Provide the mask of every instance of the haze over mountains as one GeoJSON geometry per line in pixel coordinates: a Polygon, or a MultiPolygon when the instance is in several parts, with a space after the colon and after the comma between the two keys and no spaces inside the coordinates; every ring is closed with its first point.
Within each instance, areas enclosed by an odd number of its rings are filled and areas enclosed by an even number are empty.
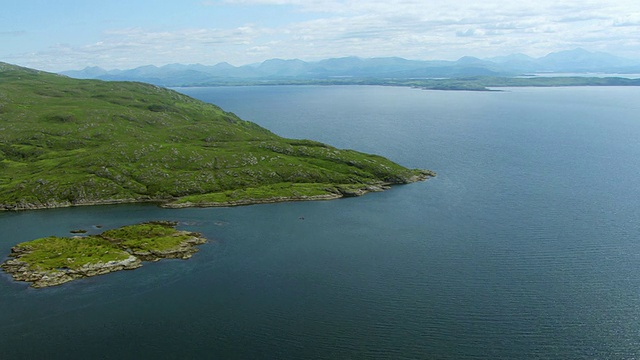
{"type": "Polygon", "coordinates": [[[234,66],[225,62],[210,66],[198,64],[187,65],[181,64],[171,64],[159,67],[151,65],[125,70],[107,70],[97,67],[88,67],[82,70],[65,71],[61,73],[73,78],[88,79],[140,81],[163,86],[205,85],[282,80],[317,80],[341,78],[387,78],[402,79],[425,78],[453,78],[475,76],[516,76],[537,73],[597,73],[636,74],[640,73],[640,60],[631,60],[600,52],[591,52],[581,48],[567,51],[555,52],[539,58],[533,58],[523,54],[519,54],[483,59],[472,57],[463,57],[456,61],[429,61],[409,60],[397,57],[374,58],[364,59],[356,57],[333,58],[314,62],[307,62],[297,59],[288,60],[278,59],[267,60],[261,63],[241,66],[234,66]]]}

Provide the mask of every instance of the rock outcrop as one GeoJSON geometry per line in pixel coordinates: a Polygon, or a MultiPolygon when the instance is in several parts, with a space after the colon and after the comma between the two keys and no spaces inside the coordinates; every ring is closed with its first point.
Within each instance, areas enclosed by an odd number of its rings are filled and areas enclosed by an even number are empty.
{"type": "Polygon", "coordinates": [[[141,260],[133,255],[126,259],[118,261],[100,262],[96,263],[86,264],[77,269],[64,268],[53,270],[41,270],[33,268],[19,258],[16,258],[8,260],[0,266],[5,271],[11,274],[15,281],[19,281],[32,282],[32,287],[39,288],[59,285],[77,279],[106,274],[111,272],[123,270],[131,270],[142,266],[141,260]]]}

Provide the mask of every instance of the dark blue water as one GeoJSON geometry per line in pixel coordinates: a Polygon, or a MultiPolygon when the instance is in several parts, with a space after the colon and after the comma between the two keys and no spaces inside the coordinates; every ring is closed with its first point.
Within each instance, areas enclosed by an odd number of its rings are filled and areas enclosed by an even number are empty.
{"type": "Polygon", "coordinates": [[[153,219],[179,220],[182,228],[200,231],[211,240],[189,261],[174,260],[145,264],[142,268],[79,281],[53,288],[35,290],[0,275],[0,359],[136,358],[198,358],[295,359],[318,358],[443,359],[631,359],[640,357],[640,117],[640,88],[582,88],[514,89],[503,92],[443,92],[387,87],[242,87],[180,90],[213,103],[288,137],[307,138],[383,155],[407,166],[433,169],[439,173],[435,179],[357,198],[323,202],[274,204],[224,209],[165,210],[149,205],[102,206],[0,214],[0,254],[6,254],[14,243],[48,235],[67,235],[69,230],[102,225],[107,228],[153,219]]]}

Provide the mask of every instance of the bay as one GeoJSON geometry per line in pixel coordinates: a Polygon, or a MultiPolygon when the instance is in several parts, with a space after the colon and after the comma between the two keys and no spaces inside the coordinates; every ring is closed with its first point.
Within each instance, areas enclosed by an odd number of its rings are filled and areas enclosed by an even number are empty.
{"type": "Polygon", "coordinates": [[[433,169],[437,178],[362,197],[325,202],[287,203],[232,208],[168,210],[149,205],[99,206],[0,214],[0,254],[7,254],[14,243],[48,235],[68,235],[70,230],[82,228],[95,232],[141,221],[163,219],[180,221],[179,227],[200,232],[210,239],[192,259],[146,263],[142,268],[73,282],[59,287],[36,290],[12,281],[4,272],[0,277],[0,346],[2,359],[62,358],[364,358],[423,359],[640,358],[640,190],[636,182],[640,171],[640,88],[527,88],[490,92],[445,92],[374,86],[267,86],[263,87],[187,88],[178,91],[211,102],[286,137],[315,139],[339,147],[380,154],[406,166],[433,169]]]}

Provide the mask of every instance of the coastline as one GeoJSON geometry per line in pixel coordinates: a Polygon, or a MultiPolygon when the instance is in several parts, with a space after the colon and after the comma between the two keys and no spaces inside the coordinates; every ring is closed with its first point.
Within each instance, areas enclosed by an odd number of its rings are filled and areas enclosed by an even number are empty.
{"type": "MultiPolygon", "coordinates": [[[[142,261],[157,261],[167,258],[189,259],[198,249],[194,247],[207,241],[199,234],[176,230],[174,236],[189,235],[186,239],[173,248],[162,250],[148,250],[144,251],[125,249],[129,256],[124,259],[107,261],[99,261],[85,264],[80,267],[72,269],[66,266],[59,267],[52,269],[41,269],[24,261],[22,257],[29,254],[34,250],[29,247],[22,247],[23,243],[12,247],[9,259],[0,265],[0,269],[11,275],[15,281],[32,282],[31,287],[40,288],[60,285],[78,279],[100,275],[123,270],[132,270],[142,266],[142,261]]],[[[381,182],[374,184],[358,184],[334,185],[326,189],[327,194],[313,195],[278,196],[262,198],[243,198],[224,201],[178,202],[180,198],[174,199],[110,199],[78,203],[64,202],[57,202],[38,205],[34,204],[24,204],[12,207],[5,205],[0,205],[0,211],[17,211],[82,206],[137,203],[157,203],[159,207],[176,209],[198,207],[229,207],[297,201],[311,201],[332,200],[341,198],[362,196],[371,192],[380,192],[391,189],[392,185],[400,185],[423,181],[436,176],[435,172],[423,170],[417,174],[391,182],[381,182]]],[[[112,243],[116,244],[122,241],[104,236],[104,233],[95,236],[112,243]]],[[[150,222],[167,226],[175,227],[178,223],[168,222],[150,222]]],[[[75,236],[71,239],[85,239],[85,236],[75,236]]],[[[67,258],[68,262],[73,263],[74,259],[67,258]]]]}
{"type": "MultiPolygon", "coordinates": [[[[214,202],[170,202],[159,205],[164,208],[174,208],[172,209],[195,207],[223,207],[246,206],[251,205],[301,201],[313,201],[332,200],[349,197],[355,197],[364,195],[371,192],[380,192],[391,189],[392,183],[381,183],[377,185],[364,185],[349,189],[344,187],[337,186],[332,189],[327,194],[317,195],[304,195],[282,196],[263,198],[247,198],[243,199],[214,202]]],[[[429,177],[425,177],[423,180],[425,180],[429,177]]],[[[422,180],[410,181],[413,182],[422,180]]]]}
{"type": "Polygon", "coordinates": [[[400,182],[383,182],[376,184],[354,184],[354,187],[350,189],[337,185],[333,185],[332,191],[319,195],[307,195],[279,196],[264,198],[247,198],[234,200],[209,202],[205,201],[201,202],[180,202],[180,198],[140,198],[95,200],[82,202],[53,202],[41,204],[23,203],[14,205],[0,204],[0,211],[15,211],[38,210],[83,206],[129,204],[150,203],[154,203],[161,207],[175,209],[197,207],[226,207],[243,206],[284,202],[307,201],[336,200],[341,198],[361,196],[371,192],[379,192],[387,190],[396,185],[403,185],[421,181],[425,181],[436,176],[435,172],[428,170],[423,170],[419,175],[415,175],[400,182]]]}
{"type": "Polygon", "coordinates": [[[332,200],[341,198],[345,196],[337,194],[328,194],[326,195],[304,196],[278,197],[259,199],[254,199],[252,198],[221,202],[188,202],[176,203],[172,202],[162,203],[159,206],[163,208],[177,209],[198,207],[202,208],[211,207],[228,207],[243,206],[265,204],[286,202],[305,201],[309,201],[332,200]]]}
{"type": "MultiPolygon", "coordinates": [[[[123,270],[131,270],[141,267],[144,261],[154,262],[164,259],[190,259],[198,250],[195,246],[208,242],[201,234],[192,232],[175,230],[176,222],[157,221],[120,228],[114,231],[146,225],[153,227],[171,228],[173,230],[168,237],[176,239],[183,239],[176,245],[169,248],[163,248],[157,244],[158,248],[133,248],[127,243],[127,239],[116,239],[103,235],[109,231],[93,237],[106,244],[110,245],[109,249],[104,254],[111,252],[125,258],[106,261],[99,258],[94,262],[89,261],[79,266],[72,266],[75,262],[81,260],[79,256],[67,255],[63,247],[57,248],[52,252],[51,248],[44,249],[36,243],[45,240],[49,242],[58,240],[69,242],[75,241],[80,242],[91,237],[77,236],[70,238],[43,238],[16,245],[11,248],[10,258],[0,265],[1,269],[12,276],[15,281],[30,282],[32,288],[41,288],[60,285],[74,280],[101,275],[123,270]],[[43,261],[35,261],[28,256],[35,252],[45,253],[48,257],[43,261]],[[67,257],[61,261],[65,264],[53,267],[44,265],[48,260],[67,257]]],[[[146,245],[160,239],[158,235],[153,233],[158,231],[153,229],[144,239],[146,245]]]]}

